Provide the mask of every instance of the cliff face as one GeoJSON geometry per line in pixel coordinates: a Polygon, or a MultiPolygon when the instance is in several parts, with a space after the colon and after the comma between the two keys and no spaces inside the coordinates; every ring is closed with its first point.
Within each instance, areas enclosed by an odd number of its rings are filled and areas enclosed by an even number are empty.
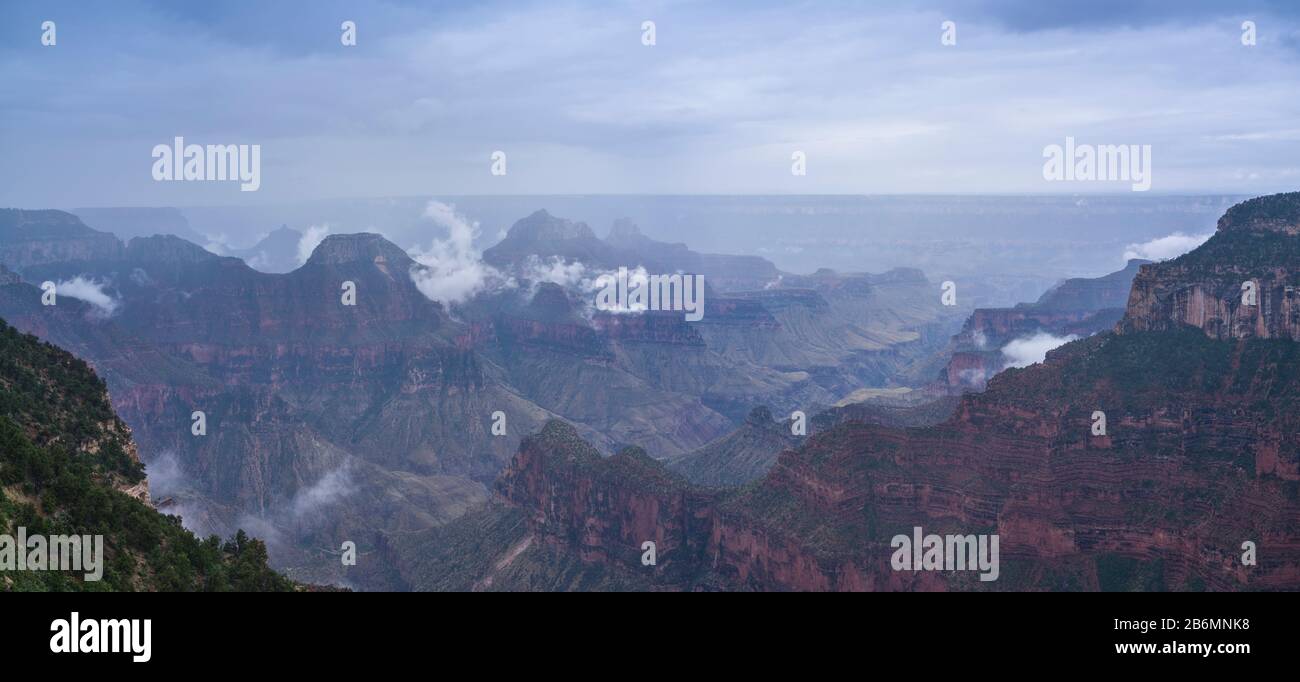
{"type": "Polygon", "coordinates": [[[1255,338],[1300,340],[1300,208],[1300,192],[1256,199],[1235,206],[1219,221],[1217,233],[1200,248],[1171,261],[1144,266],[1135,280],[1122,328],[1127,331],[1162,330],[1188,325],[1201,329],[1209,337],[1219,339],[1255,338]]]}
{"type": "MultiPolygon", "coordinates": [[[[547,543],[561,543],[587,563],[614,562],[629,565],[639,562],[643,542],[650,541],[682,558],[682,567],[690,569],[707,544],[711,496],[695,490],[634,447],[606,459],[579,438],[575,430],[561,422],[549,422],[539,434],[525,439],[510,468],[497,480],[496,489],[503,499],[531,511],[528,521],[536,537],[547,543]]],[[[659,564],[666,570],[675,571],[672,559],[659,564]]]]}

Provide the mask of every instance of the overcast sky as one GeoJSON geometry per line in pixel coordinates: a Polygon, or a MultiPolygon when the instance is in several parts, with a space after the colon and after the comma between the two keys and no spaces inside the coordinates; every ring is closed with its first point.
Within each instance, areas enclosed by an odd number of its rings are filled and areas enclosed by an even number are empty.
{"type": "Polygon", "coordinates": [[[249,204],[319,198],[441,194],[748,193],[1058,193],[1126,190],[1128,185],[1048,183],[1042,178],[1043,148],[1072,136],[1082,143],[1152,145],[1153,193],[1262,193],[1300,188],[1300,24],[1295,3],[969,1],[940,3],[828,2],[466,2],[34,2],[1,0],[0,10],[0,206],[249,204]],[[261,144],[261,190],[241,193],[235,183],[154,182],[151,149],[179,135],[198,144],[261,144]],[[356,21],[358,46],[340,45],[340,23],[356,21]],[[41,22],[56,22],[57,46],[41,46],[41,22]],[[489,173],[493,150],[507,153],[507,175],[489,173]],[[957,23],[957,45],[939,44],[944,20],[957,23]],[[793,151],[807,153],[807,176],[790,174],[793,151]],[[1257,24],[1257,46],[1243,47],[1241,23],[1257,24]],[[656,45],[642,45],[642,22],[655,21],[656,45]]]}

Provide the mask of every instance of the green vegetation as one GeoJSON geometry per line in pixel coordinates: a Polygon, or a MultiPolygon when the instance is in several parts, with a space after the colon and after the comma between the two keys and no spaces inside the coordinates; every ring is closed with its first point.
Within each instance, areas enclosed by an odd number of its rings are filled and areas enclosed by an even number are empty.
{"type": "Polygon", "coordinates": [[[240,532],[228,543],[214,536],[202,541],[181,526],[179,518],[162,514],[120,490],[144,479],[144,469],[129,453],[132,446],[126,428],[111,411],[104,384],[82,360],[0,322],[0,533],[15,535],[18,527],[26,527],[28,535],[102,535],[104,539],[103,580],[86,583],[81,572],[21,571],[0,573],[0,590],[31,591],[289,591],[296,585],[268,567],[266,545],[240,532]]]}
{"type": "Polygon", "coordinates": [[[1224,224],[1230,228],[1234,226],[1248,226],[1254,224],[1300,224],[1300,191],[1256,197],[1239,203],[1229,208],[1222,219],[1224,224]]]}
{"type": "Polygon", "coordinates": [[[1298,262],[1300,258],[1300,237],[1278,231],[1262,230],[1230,230],[1218,232],[1202,246],[1160,266],[1164,268],[1181,268],[1184,272],[1177,278],[1181,283],[1208,280],[1227,273],[1232,273],[1231,292],[1239,291],[1241,275],[1262,276],[1274,268],[1298,262]]]}

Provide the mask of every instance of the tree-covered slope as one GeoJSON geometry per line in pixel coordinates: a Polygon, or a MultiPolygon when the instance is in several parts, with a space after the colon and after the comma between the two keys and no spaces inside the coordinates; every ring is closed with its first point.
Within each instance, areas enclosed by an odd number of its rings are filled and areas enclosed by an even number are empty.
{"type": "Polygon", "coordinates": [[[103,535],[103,580],[87,582],[82,571],[0,571],[0,591],[279,591],[295,589],[295,584],[268,568],[265,544],[240,533],[229,543],[214,537],[201,540],[182,527],[179,517],[163,515],[148,505],[143,471],[127,426],[116,417],[108,401],[105,385],[84,362],[58,348],[21,333],[0,320],[0,534],[16,537],[21,526],[28,535],[103,535]]]}

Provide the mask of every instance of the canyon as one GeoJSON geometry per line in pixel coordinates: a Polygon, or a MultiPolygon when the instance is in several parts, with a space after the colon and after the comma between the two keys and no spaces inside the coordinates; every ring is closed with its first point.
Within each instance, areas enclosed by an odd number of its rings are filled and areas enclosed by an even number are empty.
{"type": "Polygon", "coordinates": [[[283,274],[258,272],[239,258],[218,256],[176,235],[136,236],[123,243],[60,211],[0,211],[0,251],[11,271],[0,289],[0,318],[84,357],[106,379],[113,405],[134,431],[159,506],[202,534],[228,535],[241,528],[267,540],[275,565],[297,580],[375,589],[400,587],[402,578],[377,558],[400,539],[443,525],[492,500],[492,484],[527,435],[560,418],[608,453],[635,442],[656,458],[676,457],[731,433],[756,405],[817,411],[867,382],[881,382],[898,368],[939,348],[960,319],[939,306],[935,287],[916,270],[879,275],[823,273],[806,280],[784,275],[761,259],[702,254],[648,239],[626,221],[601,240],[586,226],[539,211],[521,220],[482,258],[511,283],[453,303],[429,300],[411,275],[423,266],[378,234],[329,235],[300,267],[283,274]],[[708,289],[703,320],[690,324],[678,314],[603,315],[577,283],[538,277],[538,262],[595,272],[626,266],[703,275],[708,289]],[[78,280],[94,284],[115,306],[111,313],[68,294],[43,307],[35,283],[78,280]],[[361,548],[358,566],[344,569],[331,554],[346,539],[361,548]],[[340,305],[341,283],[356,285],[357,306],[340,305]],[[195,412],[203,412],[208,434],[196,437],[189,428],[195,412]],[[490,434],[493,413],[505,414],[505,436],[490,434]]]}
{"type": "MultiPolygon", "coordinates": [[[[1229,310],[1242,278],[1257,278],[1267,291],[1283,291],[1299,269],[1300,211],[1296,194],[1259,198],[1227,212],[1216,235],[1198,249],[1171,261],[1140,265],[1124,315],[1114,328],[1049,351],[1044,362],[1001,372],[982,391],[962,394],[951,416],[932,425],[900,427],[849,419],[830,419],[826,428],[783,450],[768,473],[744,487],[698,486],[632,446],[606,459],[569,424],[554,420],[524,442],[495,485],[495,499],[446,526],[413,535],[390,548],[390,559],[411,589],[892,590],[1285,590],[1300,588],[1300,358],[1286,315],[1251,313],[1249,326],[1188,314],[1189,310],[1229,310]],[[969,573],[893,571],[889,539],[917,527],[939,534],[995,534],[1000,538],[1001,570],[997,581],[981,581],[969,573]],[[657,565],[642,566],[639,549],[646,540],[657,543],[657,565]],[[1090,430],[1090,416],[1104,410],[1110,426],[1102,435],[1090,430]],[[1195,291],[1223,293],[1189,309],[1195,291]],[[1258,545],[1260,561],[1243,561],[1243,547],[1258,545]]],[[[754,414],[761,429],[770,415],[754,414]]]]}

